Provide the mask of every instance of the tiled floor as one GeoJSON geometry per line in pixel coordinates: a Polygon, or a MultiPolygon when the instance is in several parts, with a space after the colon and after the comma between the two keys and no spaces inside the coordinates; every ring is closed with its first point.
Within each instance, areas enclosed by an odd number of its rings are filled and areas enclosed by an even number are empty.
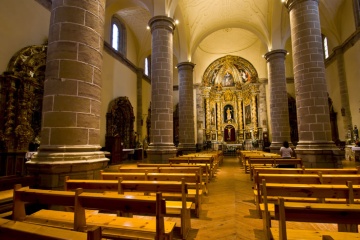
{"type": "MultiPolygon", "coordinates": [[[[262,228],[262,220],[257,218],[255,214],[255,207],[252,189],[252,183],[249,178],[249,175],[244,173],[243,169],[235,156],[225,156],[223,164],[217,172],[215,177],[209,185],[209,195],[204,197],[203,208],[199,218],[192,218],[192,228],[186,239],[191,240],[195,239],[200,240],[208,239],[219,240],[234,240],[243,239],[254,240],[252,239],[260,240],[264,239],[262,228]]],[[[337,231],[337,226],[332,224],[290,223],[286,225],[289,228],[301,229],[328,230],[337,231]]],[[[344,162],[344,167],[353,167],[359,163],[350,161],[344,162]]],[[[173,220],[180,224],[179,220],[175,218],[170,220],[173,220]]],[[[277,226],[277,222],[273,221],[273,226],[277,226]]]]}

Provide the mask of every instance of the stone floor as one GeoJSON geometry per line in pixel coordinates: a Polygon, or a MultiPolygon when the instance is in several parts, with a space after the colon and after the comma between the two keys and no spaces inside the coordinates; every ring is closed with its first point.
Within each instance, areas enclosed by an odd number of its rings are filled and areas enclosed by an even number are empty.
{"type": "MultiPolygon", "coordinates": [[[[202,240],[206,239],[223,240],[255,240],[260,240],[264,239],[262,228],[262,220],[256,217],[255,207],[252,189],[252,183],[249,178],[249,175],[244,173],[244,169],[240,165],[235,156],[226,156],[222,165],[217,172],[215,177],[209,185],[209,195],[203,198],[203,208],[199,218],[192,218],[192,228],[186,240],[202,240]]],[[[286,225],[288,228],[303,229],[326,230],[337,231],[337,226],[333,224],[290,223],[286,225]]],[[[343,167],[353,167],[359,163],[353,162],[345,161],[343,167]]],[[[167,219],[177,222],[177,225],[180,224],[179,219],[175,218],[167,219]]],[[[273,220],[272,225],[277,227],[277,222],[273,220]]]]}

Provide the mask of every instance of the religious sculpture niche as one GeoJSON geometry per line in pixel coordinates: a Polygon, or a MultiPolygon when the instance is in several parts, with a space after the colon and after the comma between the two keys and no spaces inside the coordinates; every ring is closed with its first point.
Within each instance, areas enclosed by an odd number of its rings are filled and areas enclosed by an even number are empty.
{"type": "Polygon", "coordinates": [[[227,125],[224,129],[224,141],[227,142],[231,142],[235,141],[235,128],[231,125],[227,125]]]}
{"type": "Polygon", "coordinates": [[[234,120],[233,115],[234,117],[234,110],[233,106],[229,105],[226,105],[224,108],[224,122],[229,123],[230,123],[234,120]]]}
{"type": "MultiPolygon", "coordinates": [[[[7,69],[0,77],[0,116],[0,142],[1,152],[28,151],[29,145],[38,146],[40,142],[41,122],[42,107],[45,73],[47,44],[44,45],[30,46],[23,48],[12,57],[8,64],[7,69]]],[[[31,151],[37,151],[36,148],[31,151]]]]}

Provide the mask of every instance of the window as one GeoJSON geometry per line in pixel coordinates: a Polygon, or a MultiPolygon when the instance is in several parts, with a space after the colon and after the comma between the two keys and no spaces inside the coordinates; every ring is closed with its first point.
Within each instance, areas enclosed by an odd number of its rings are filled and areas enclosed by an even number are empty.
{"type": "Polygon", "coordinates": [[[150,77],[151,67],[151,56],[149,56],[145,58],[145,67],[144,72],[146,76],[150,77]]]}
{"type": "Polygon", "coordinates": [[[113,48],[115,50],[125,56],[126,54],[126,30],[125,26],[118,18],[114,17],[112,18],[111,33],[111,45],[113,48]]]}
{"type": "Polygon", "coordinates": [[[322,34],[323,41],[323,45],[324,57],[326,60],[329,56],[328,43],[327,37],[323,35],[322,34]]]}

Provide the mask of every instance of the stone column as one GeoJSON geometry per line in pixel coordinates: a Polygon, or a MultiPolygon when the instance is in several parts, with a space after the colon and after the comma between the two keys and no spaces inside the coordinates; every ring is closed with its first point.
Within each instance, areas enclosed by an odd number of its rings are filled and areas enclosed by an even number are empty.
{"type": "Polygon", "coordinates": [[[266,91],[266,87],[264,79],[263,81],[260,81],[259,90],[259,127],[261,127],[264,131],[264,129],[266,130],[268,126],[267,119],[267,106],[266,91]]]}
{"type": "Polygon", "coordinates": [[[268,69],[270,100],[270,115],[271,119],[272,139],[270,147],[270,151],[278,153],[280,148],[285,140],[291,143],[290,132],[289,116],[288,107],[288,100],[286,87],[285,66],[285,58],[288,51],[279,49],[280,50],[274,50],[267,53],[264,56],[266,60],[268,65],[268,69]]]}
{"type": "Polygon", "coordinates": [[[203,149],[206,138],[204,138],[205,128],[205,117],[204,110],[205,108],[201,89],[200,84],[195,84],[196,96],[196,121],[196,125],[197,141],[196,141],[199,146],[199,148],[203,149]]]}
{"type": "Polygon", "coordinates": [[[352,133],[353,126],[352,125],[352,116],[350,108],[348,89],[347,82],[345,67],[344,60],[344,55],[343,51],[341,47],[338,47],[334,49],[336,55],[338,72],[339,81],[341,106],[344,112],[344,116],[342,117],[343,121],[343,126],[345,135],[345,139],[347,139],[348,131],[349,129],[352,133]]]}
{"type": "Polygon", "coordinates": [[[217,115],[217,141],[220,142],[224,141],[223,136],[222,126],[224,122],[223,113],[224,115],[223,108],[224,107],[221,101],[219,96],[216,97],[217,115]]]}
{"type": "Polygon", "coordinates": [[[100,150],[100,117],[101,95],[101,79],[104,26],[105,0],[83,1],[73,1],[53,0],[52,3],[50,27],[44,90],[41,142],[38,154],[35,154],[27,166],[29,173],[40,176],[40,187],[52,189],[63,188],[64,176],[69,174],[72,178],[93,179],[98,177],[100,169],[106,166],[108,160],[100,150]]]}
{"type": "Polygon", "coordinates": [[[236,97],[237,95],[237,99],[238,117],[238,132],[237,143],[242,143],[244,139],[243,136],[243,115],[242,108],[243,102],[242,97],[240,93],[241,92],[237,92],[236,97]]]}
{"type": "Polygon", "coordinates": [[[206,104],[205,108],[206,106],[205,118],[206,128],[205,132],[206,136],[206,141],[212,140],[211,139],[210,133],[211,131],[210,126],[211,122],[210,115],[211,114],[210,111],[211,111],[210,109],[210,105],[209,92],[206,92],[205,95],[205,100],[206,104]]]}
{"type": "Polygon", "coordinates": [[[196,152],[195,140],[194,117],[194,108],[193,85],[193,69],[196,64],[189,62],[182,62],[177,65],[178,72],[179,76],[179,146],[178,148],[182,150],[183,153],[187,153],[196,152]]]}
{"type": "Polygon", "coordinates": [[[149,161],[154,162],[167,162],[169,157],[174,157],[176,154],[176,149],[173,140],[173,34],[175,27],[175,22],[173,19],[166,16],[155,16],[149,20],[149,25],[151,29],[152,39],[151,72],[151,88],[152,92],[151,103],[151,135],[150,144],[147,151],[149,157],[149,161]]]}
{"type": "Polygon", "coordinates": [[[325,77],[325,69],[322,45],[321,29],[319,17],[319,11],[318,0],[288,0],[284,2],[288,9],[290,17],[291,35],[293,55],[294,80],[295,84],[299,141],[296,150],[297,156],[302,158],[306,167],[339,167],[342,157],[332,140],[328,102],[327,88],[325,77]]]}

